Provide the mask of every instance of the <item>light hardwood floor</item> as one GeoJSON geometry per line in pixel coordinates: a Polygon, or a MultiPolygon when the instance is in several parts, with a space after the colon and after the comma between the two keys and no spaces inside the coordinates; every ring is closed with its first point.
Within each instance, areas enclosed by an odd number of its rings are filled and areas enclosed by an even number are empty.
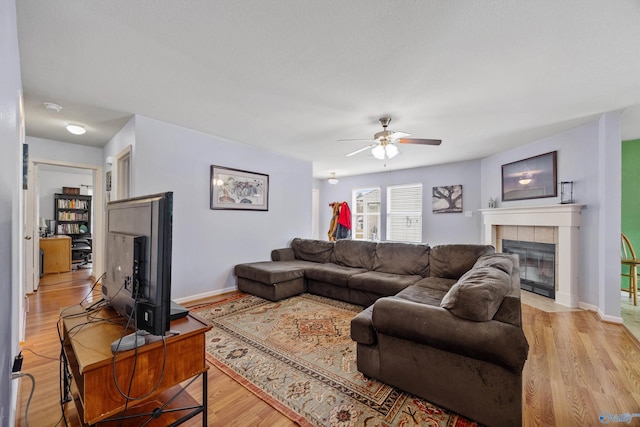
{"type": "MultiPolygon", "coordinates": [[[[523,307],[523,325],[530,347],[529,356],[525,366],[523,390],[524,402],[524,426],[594,426],[603,425],[598,418],[603,413],[614,415],[640,413],[640,344],[623,326],[598,321],[596,314],[585,311],[546,311],[525,303],[523,307]]],[[[34,375],[36,382],[35,393],[29,409],[29,426],[64,426],[59,398],[59,361],[60,346],[56,326],[60,308],[76,304],[89,293],[92,283],[87,269],[77,272],[46,275],[42,280],[38,291],[29,297],[26,338],[23,348],[23,371],[34,375]]],[[[212,366],[208,378],[208,417],[210,426],[291,426],[296,425],[212,366]]],[[[29,380],[21,379],[16,426],[25,426],[24,412],[30,388],[29,380]]],[[[66,417],[69,426],[79,426],[73,404],[67,404],[66,417]]],[[[185,426],[201,426],[201,420],[197,417],[188,422],[185,426]]],[[[201,399],[199,387],[190,390],[196,399],[201,399]]],[[[640,425],[640,418],[633,418],[630,425],[640,425]]],[[[100,297],[95,291],[89,300],[100,297]]]]}

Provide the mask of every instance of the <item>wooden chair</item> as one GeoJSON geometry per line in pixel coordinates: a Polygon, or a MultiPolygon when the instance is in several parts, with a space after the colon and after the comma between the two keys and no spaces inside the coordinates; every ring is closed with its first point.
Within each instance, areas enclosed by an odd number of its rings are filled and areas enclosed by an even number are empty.
{"type": "Polygon", "coordinates": [[[629,267],[628,273],[623,271],[620,276],[629,278],[629,288],[621,288],[621,290],[629,293],[629,298],[633,297],[633,302],[634,306],[637,306],[637,276],[638,278],[637,268],[640,263],[640,259],[637,258],[635,252],[631,243],[626,235],[622,232],[621,237],[621,265],[629,267]]]}

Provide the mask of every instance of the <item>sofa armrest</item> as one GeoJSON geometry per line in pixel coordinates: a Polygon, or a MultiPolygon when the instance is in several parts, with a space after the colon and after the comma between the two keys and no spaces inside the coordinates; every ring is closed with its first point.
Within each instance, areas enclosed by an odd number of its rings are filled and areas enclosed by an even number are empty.
{"type": "Polygon", "coordinates": [[[272,261],[290,261],[295,260],[295,255],[293,249],[290,247],[287,248],[275,249],[271,252],[271,257],[272,261]]]}
{"type": "Polygon", "coordinates": [[[377,333],[395,337],[442,349],[451,352],[501,365],[513,372],[521,372],[528,354],[528,344],[521,328],[513,325],[493,320],[485,322],[475,322],[458,317],[443,308],[392,297],[386,297],[376,300],[373,309],[373,325],[377,333]]]}

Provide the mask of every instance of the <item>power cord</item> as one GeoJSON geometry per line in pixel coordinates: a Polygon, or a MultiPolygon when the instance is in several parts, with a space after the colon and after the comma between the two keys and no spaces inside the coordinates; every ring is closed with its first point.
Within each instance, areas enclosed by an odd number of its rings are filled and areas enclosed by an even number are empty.
{"type": "Polygon", "coordinates": [[[21,372],[13,372],[12,375],[12,380],[17,379],[23,377],[27,377],[31,379],[32,385],[31,389],[25,409],[25,423],[26,427],[30,426],[29,425],[28,416],[28,412],[35,388],[35,379],[32,374],[21,372]]]}

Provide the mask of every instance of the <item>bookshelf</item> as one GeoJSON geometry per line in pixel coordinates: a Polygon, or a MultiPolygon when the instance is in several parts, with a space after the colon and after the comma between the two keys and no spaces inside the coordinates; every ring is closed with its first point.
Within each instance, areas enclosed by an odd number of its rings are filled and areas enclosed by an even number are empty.
{"type": "Polygon", "coordinates": [[[69,235],[72,239],[91,238],[91,209],[92,197],[84,195],[58,194],[54,194],[55,214],[56,228],[55,235],[69,235]]]}

